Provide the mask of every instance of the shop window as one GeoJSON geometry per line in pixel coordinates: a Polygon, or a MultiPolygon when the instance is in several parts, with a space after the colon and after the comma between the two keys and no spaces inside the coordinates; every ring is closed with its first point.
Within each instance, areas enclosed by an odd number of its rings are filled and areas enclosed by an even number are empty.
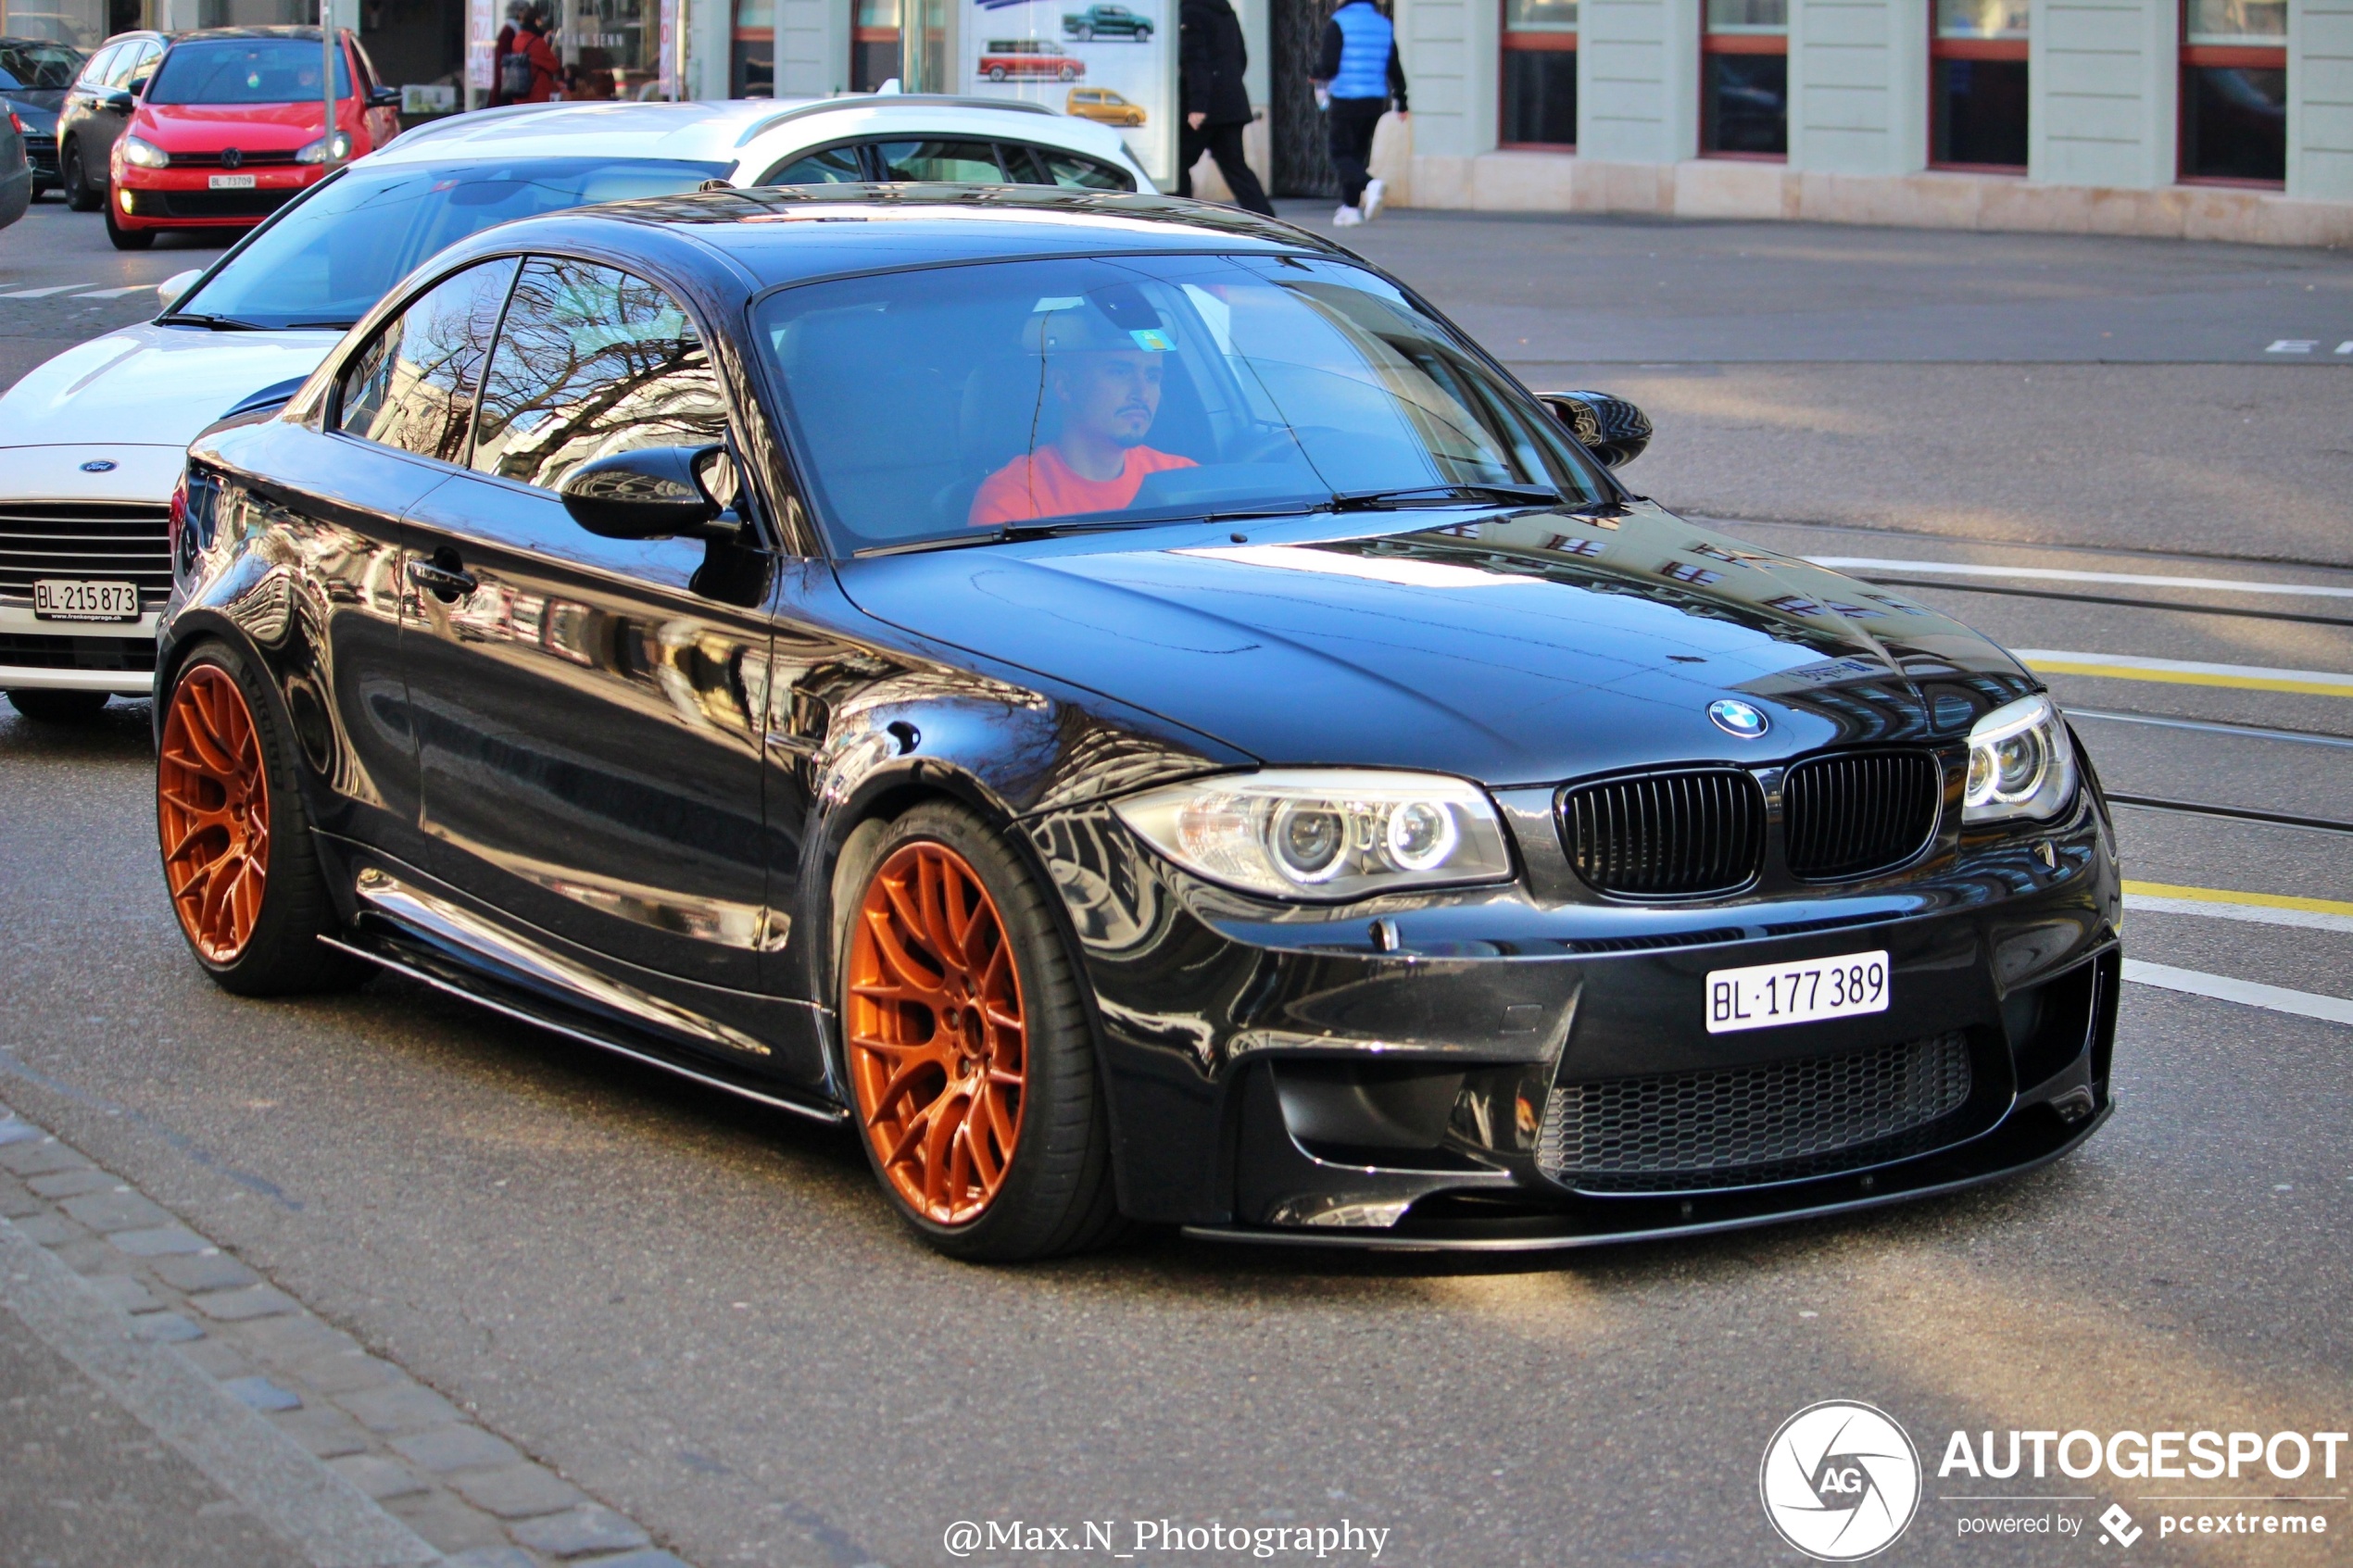
{"type": "Polygon", "coordinates": [[[1931,46],[1931,165],[1936,167],[2023,172],[2028,161],[2030,0],[1936,0],[1931,46]]]}
{"type": "Polygon", "coordinates": [[[774,34],[773,0],[736,0],[730,63],[730,96],[737,98],[767,98],[774,96],[774,34]]]}
{"type": "Polygon", "coordinates": [[[564,68],[564,96],[585,99],[646,99],[658,95],[661,73],[660,10],[654,0],[556,0],[554,43],[564,68]]]}
{"type": "Polygon", "coordinates": [[[2286,144],[2286,0],[2186,0],[2181,64],[2179,173],[2182,180],[2279,186],[2284,183],[2286,144]]]}
{"type": "Polygon", "coordinates": [[[1577,72],[1578,0],[1504,0],[1500,142],[1506,145],[1543,145],[1573,148],[1577,139],[1577,72]]]}
{"type": "Polygon", "coordinates": [[[1706,0],[1702,65],[1701,152],[1708,156],[1786,158],[1788,142],[1787,0],[1706,0]]]}
{"type": "Polygon", "coordinates": [[[853,17],[849,88],[856,92],[873,92],[887,81],[900,76],[900,0],[852,0],[853,17]]]}

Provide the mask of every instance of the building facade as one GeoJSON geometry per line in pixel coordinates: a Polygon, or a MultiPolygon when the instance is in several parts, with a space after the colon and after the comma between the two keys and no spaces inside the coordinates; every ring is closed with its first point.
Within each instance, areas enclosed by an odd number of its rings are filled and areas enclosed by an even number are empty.
{"type": "Polygon", "coordinates": [[[1411,202],[1418,206],[1512,210],[1580,210],[2208,237],[2284,244],[2353,244],[2353,0],[1398,0],[1403,51],[1413,86],[1411,202]]]}

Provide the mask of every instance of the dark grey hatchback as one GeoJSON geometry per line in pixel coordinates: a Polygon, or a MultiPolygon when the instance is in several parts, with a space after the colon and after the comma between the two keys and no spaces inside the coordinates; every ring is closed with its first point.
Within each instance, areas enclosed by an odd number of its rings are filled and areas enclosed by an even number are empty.
{"type": "Polygon", "coordinates": [[[853,1127],[895,1209],[931,1244],[966,1258],[1025,1259],[1099,1244],[1136,1222],[1239,1240],[1511,1249],[1742,1226],[1946,1192],[2061,1156],[2105,1119],[2119,970],[2119,873],[2104,800],[2060,712],[2019,663],[1966,628],[1894,595],[1683,522],[1612,477],[1648,436],[1639,412],[1595,393],[1531,394],[1402,285],[1312,235],[1220,207],[1053,190],[833,186],[650,200],[522,221],[461,242],[384,298],[280,415],[208,433],[193,447],[157,672],[158,818],[171,897],[196,960],[225,986],[254,994],[354,984],[385,969],[769,1105],[853,1127]]]}

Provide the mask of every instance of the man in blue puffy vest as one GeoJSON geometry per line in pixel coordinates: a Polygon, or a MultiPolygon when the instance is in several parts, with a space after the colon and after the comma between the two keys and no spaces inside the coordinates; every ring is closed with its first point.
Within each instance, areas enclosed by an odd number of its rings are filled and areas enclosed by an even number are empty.
{"type": "Polygon", "coordinates": [[[1369,160],[1376,127],[1392,101],[1401,118],[1407,113],[1406,82],[1396,44],[1393,23],[1369,0],[1349,0],[1333,14],[1323,34],[1317,69],[1312,75],[1319,97],[1327,99],[1329,156],[1340,181],[1341,204],[1335,215],[1335,227],[1353,226],[1378,215],[1384,196],[1383,182],[1370,177],[1369,160]]]}

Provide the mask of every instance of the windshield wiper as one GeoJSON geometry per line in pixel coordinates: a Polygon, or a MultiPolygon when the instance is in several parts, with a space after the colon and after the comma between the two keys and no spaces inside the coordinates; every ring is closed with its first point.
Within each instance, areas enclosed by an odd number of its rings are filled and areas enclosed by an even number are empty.
{"type": "Polygon", "coordinates": [[[1449,501],[1489,501],[1540,506],[1554,506],[1566,499],[1555,490],[1535,486],[1479,483],[1446,483],[1430,485],[1336,495],[1331,504],[1335,511],[1375,510],[1427,499],[1442,504],[1449,501]]]}
{"type": "Polygon", "coordinates": [[[157,318],[158,324],[185,324],[200,326],[215,331],[259,331],[270,330],[258,324],[230,317],[202,313],[174,311],[157,318]]]}
{"type": "Polygon", "coordinates": [[[1037,522],[995,525],[937,538],[869,547],[853,552],[855,559],[982,546],[1151,526],[1176,520],[1159,519],[1136,520],[1128,519],[1037,522]]]}

